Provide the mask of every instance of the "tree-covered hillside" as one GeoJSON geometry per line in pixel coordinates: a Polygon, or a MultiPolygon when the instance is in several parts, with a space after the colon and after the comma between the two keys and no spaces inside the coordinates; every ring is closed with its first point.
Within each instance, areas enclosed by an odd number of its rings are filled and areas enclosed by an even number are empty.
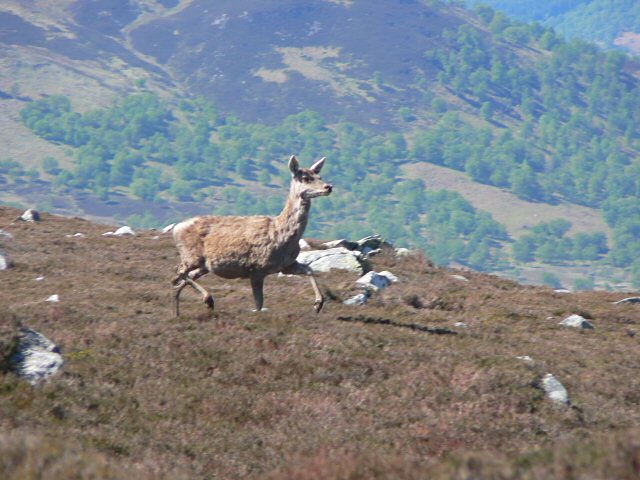
{"type": "Polygon", "coordinates": [[[611,47],[615,45],[617,40],[626,32],[640,33],[640,3],[635,0],[551,0],[542,2],[534,0],[471,0],[471,4],[487,4],[508,14],[525,21],[535,20],[554,28],[560,33],[570,38],[578,38],[611,47]]]}
{"type": "Polygon", "coordinates": [[[467,0],[470,5],[484,4],[492,7],[495,9],[500,10],[520,20],[533,20],[542,21],[552,17],[556,17],[566,13],[580,6],[591,2],[594,0],[548,0],[544,1],[532,0],[467,0]]]}
{"type": "Polygon", "coordinates": [[[61,189],[87,189],[107,201],[111,192],[123,190],[146,200],[201,201],[212,198],[217,214],[278,214],[290,180],[285,161],[293,151],[307,164],[320,154],[330,157],[322,174],[336,186],[336,194],[316,202],[308,235],[356,237],[375,231],[401,244],[424,248],[439,264],[455,260],[483,269],[494,267],[499,258],[492,240],[505,239],[505,231],[486,213],[478,212],[460,196],[452,192],[425,192],[420,180],[404,181],[399,178],[399,166],[410,155],[404,137],[397,133],[373,136],[349,123],[328,127],[317,113],[307,112],[288,117],[283,123],[275,126],[245,124],[234,118],[218,116],[213,105],[203,101],[180,101],[174,110],[153,93],[128,96],[112,108],[92,111],[82,115],[73,111],[67,97],[51,97],[32,103],[22,111],[23,121],[41,137],[76,147],[76,166],[70,170],[64,169],[52,158],[43,159],[42,168],[61,189]]]}

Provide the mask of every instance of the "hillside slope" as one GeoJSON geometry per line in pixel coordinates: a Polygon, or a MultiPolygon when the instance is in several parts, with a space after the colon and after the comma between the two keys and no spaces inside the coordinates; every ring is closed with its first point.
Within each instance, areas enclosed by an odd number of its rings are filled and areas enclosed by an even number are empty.
{"type": "Polygon", "coordinates": [[[110,227],[45,214],[39,223],[10,223],[20,211],[0,207],[0,225],[14,237],[0,236],[0,248],[13,258],[14,268],[0,272],[0,348],[5,354],[17,325],[32,327],[58,343],[66,360],[65,369],[48,383],[35,389],[6,372],[0,373],[0,476],[19,479],[24,471],[48,478],[121,478],[134,475],[138,478],[425,478],[565,478],[568,471],[578,477],[636,479],[640,457],[640,389],[637,358],[640,311],[636,305],[611,305],[622,296],[610,293],[560,294],[472,272],[434,268],[418,254],[398,259],[390,249],[372,259],[372,268],[394,272],[400,282],[379,293],[366,306],[348,307],[340,302],[354,293],[354,274],[332,273],[318,276],[329,300],[320,316],[312,313],[313,294],[305,278],[270,277],[266,283],[266,312],[252,314],[249,283],[205,277],[202,282],[216,294],[216,319],[208,318],[196,294],[184,292],[182,317],[172,319],[169,283],[177,258],[171,239],[149,230],[124,239],[100,235],[110,227]],[[567,387],[574,407],[554,405],[541,390],[541,377],[550,371],[567,387]],[[580,331],[558,327],[558,322],[573,312],[590,318],[596,330],[580,331]],[[58,304],[43,301],[52,294],[60,295],[58,304]],[[81,231],[86,237],[67,237],[81,231]]]}

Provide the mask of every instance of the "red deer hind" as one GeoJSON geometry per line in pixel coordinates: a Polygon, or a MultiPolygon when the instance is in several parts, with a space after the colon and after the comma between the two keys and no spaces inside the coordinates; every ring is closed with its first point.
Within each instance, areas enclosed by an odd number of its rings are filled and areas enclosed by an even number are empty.
{"type": "Polygon", "coordinates": [[[324,157],[315,163],[308,169],[300,168],[296,157],[292,155],[288,164],[292,177],[289,194],[282,212],[277,216],[197,216],[175,225],[173,235],[180,257],[180,263],[173,281],[175,314],[179,317],[179,296],[184,287],[190,285],[202,294],[204,302],[213,313],[214,301],[212,294],[195,281],[210,272],[227,279],[250,278],[256,311],[260,311],[263,306],[263,285],[265,276],[280,272],[285,274],[308,275],[315,294],[314,310],[318,313],[322,308],[324,299],[310,267],[295,261],[300,251],[299,243],[307,224],[312,199],[319,196],[327,196],[332,192],[333,186],[324,182],[319,175],[325,161],[324,157]]]}

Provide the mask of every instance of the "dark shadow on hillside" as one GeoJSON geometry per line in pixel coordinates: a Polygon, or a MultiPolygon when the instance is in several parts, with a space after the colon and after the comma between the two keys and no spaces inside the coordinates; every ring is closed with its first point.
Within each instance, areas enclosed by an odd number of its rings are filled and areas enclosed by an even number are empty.
{"type": "Polygon", "coordinates": [[[347,322],[357,322],[365,324],[383,325],[387,325],[401,328],[405,328],[416,331],[439,335],[446,335],[448,334],[457,335],[457,332],[444,328],[435,328],[413,323],[401,323],[388,319],[371,317],[367,317],[363,315],[358,315],[357,317],[347,316],[341,316],[337,317],[337,320],[347,322]]]}

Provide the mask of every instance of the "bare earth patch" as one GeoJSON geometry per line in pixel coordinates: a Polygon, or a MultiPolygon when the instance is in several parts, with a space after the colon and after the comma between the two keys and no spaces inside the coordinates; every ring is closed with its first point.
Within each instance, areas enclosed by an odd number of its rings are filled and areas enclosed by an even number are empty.
{"type": "Polygon", "coordinates": [[[614,40],[614,44],[628,49],[630,51],[635,54],[640,54],[640,34],[633,32],[623,32],[619,37],[614,40]]]}
{"type": "Polygon", "coordinates": [[[346,68],[346,64],[337,64],[334,60],[340,59],[340,47],[313,46],[300,48],[292,47],[279,47],[274,50],[282,55],[283,62],[287,67],[283,69],[272,70],[262,67],[254,72],[254,75],[259,77],[266,81],[280,83],[285,83],[287,79],[287,72],[298,72],[307,79],[327,84],[337,96],[354,95],[359,96],[370,102],[375,100],[361,88],[356,80],[350,78],[347,74],[340,71],[346,68]],[[334,61],[333,66],[326,60],[334,61]]]}

